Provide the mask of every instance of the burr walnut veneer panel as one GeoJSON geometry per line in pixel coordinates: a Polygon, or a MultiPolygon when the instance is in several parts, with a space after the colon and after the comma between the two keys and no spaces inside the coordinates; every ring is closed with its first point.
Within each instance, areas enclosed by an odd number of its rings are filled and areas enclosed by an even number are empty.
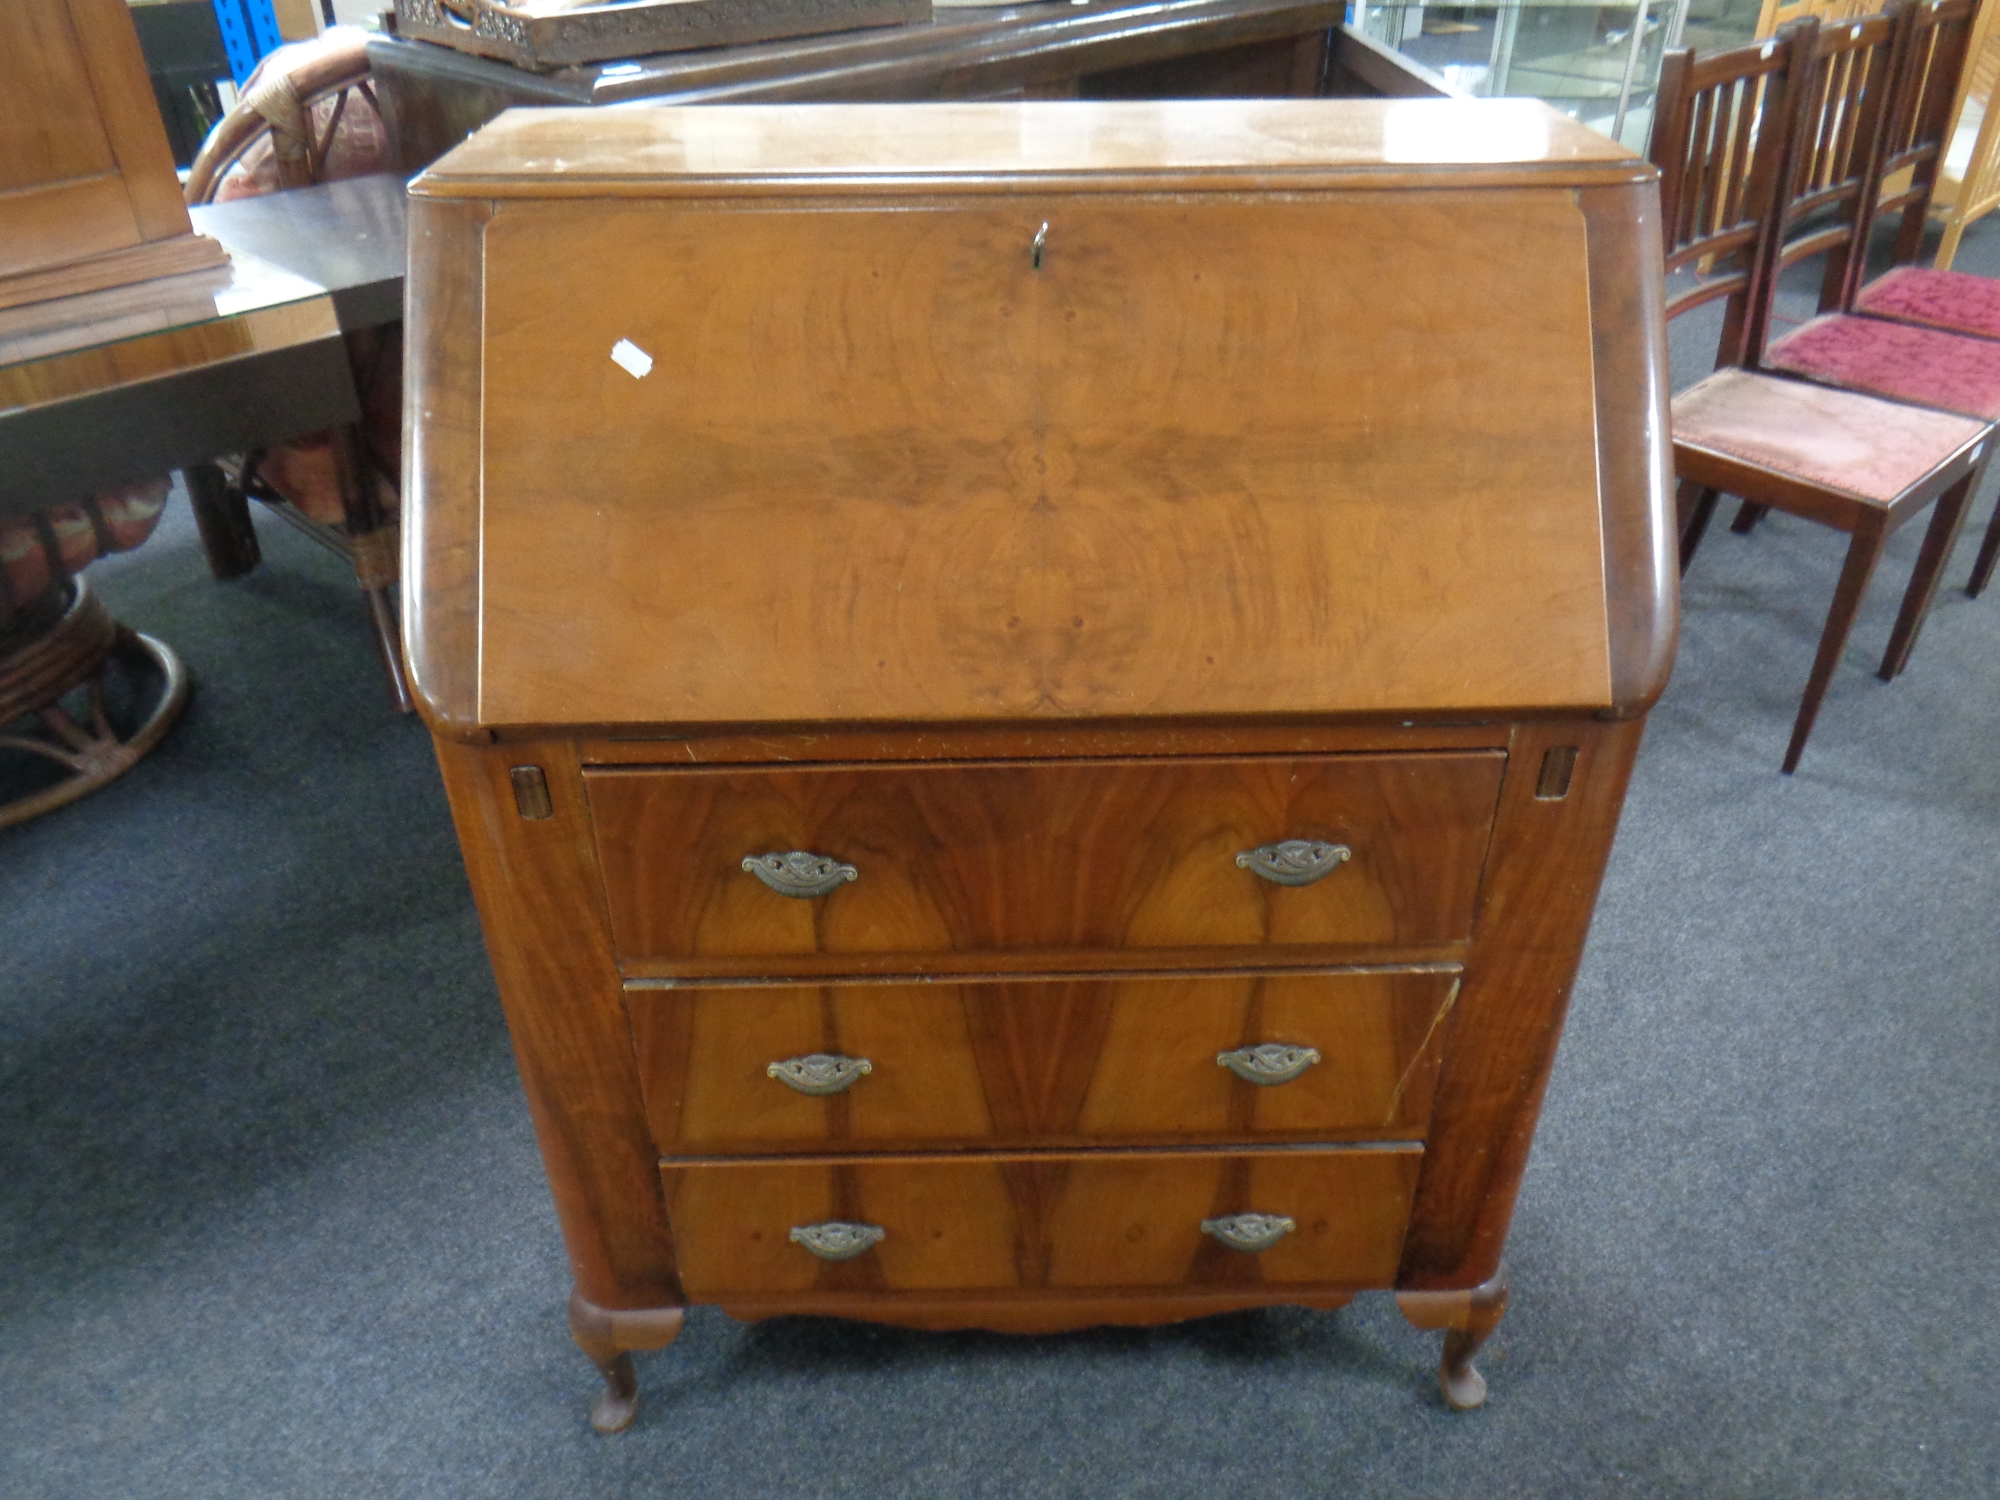
{"type": "Polygon", "coordinates": [[[1453,943],[1467,936],[1504,762],[1497,753],[1286,759],[1174,759],[807,769],[600,771],[587,776],[615,942],[632,958],[1044,949],[1170,948],[1453,943]],[[777,893],[743,868],[745,858],[797,849],[846,862],[857,875],[821,900],[801,901],[777,893]],[[1287,839],[1324,841],[1351,852],[1331,873],[1307,886],[1272,885],[1238,862],[1237,855],[1287,839]]]}
{"type": "Polygon", "coordinates": [[[1283,199],[1054,195],[1027,184],[1016,195],[873,210],[847,203],[595,202],[504,206],[488,230],[484,630],[479,709],[483,721],[928,719],[1603,704],[1609,696],[1583,215],[1557,193],[1324,193],[1283,199]],[[654,360],[642,379],[609,358],[624,340],[654,360]],[[1525,404],[1509,370],[1539,370],[1537,400],[1525,404]]]}
{"type": "Polygon", "coordinates": [[[1249,973],[1240,975],[910,984],[850,983],[629,991],[627,1001],[653,1138],[668,1155],[967,1145],[1158,1143],[1203,1140],[1421,1140],[1458,981],[1452,972],[1249,973]],[[803,1094],[775,1073],[786,1060],[817,1054],[868,1067],[837,1094],[803,1094]],[[1246,1081],[1218,1058],[1259,1045],[1292,1047],[1303,1068],[1283,1081],[1246,1081]]]}
{"type": "Polygon", "coordinates": [[[1394,1275],[1421,1157],[1420,1147],[1363,1150],[1055,1155],[681,1164],[664,1168],[669,1211],[678,1225],[682,1278],[691,1295],[1045,1288],[1054,1291],[1293,1286],[1339,1290],[1381,1285],[1394,1275]],[[830,1220],[876,1224],[885,1234],[867,1256],[845,1261],[820,1260],[791,1239],[789,1229],[830,1220]],[[1202,1231],[1202,1221],[1241,1212],[1283,1214],[1295,1227],[1261,1254],[1232,1249],[1202,1231]]]}

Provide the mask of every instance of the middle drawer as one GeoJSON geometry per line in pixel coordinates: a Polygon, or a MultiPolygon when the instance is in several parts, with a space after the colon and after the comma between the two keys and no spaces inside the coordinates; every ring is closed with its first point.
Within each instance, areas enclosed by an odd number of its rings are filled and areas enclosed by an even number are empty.
{"type": "Polygon", "coordinates": [[[1238,1140],[1417,1140],[1424,1136],[1456,980],[1451,972],[1405,971],[1058,980],[628,989],[627,1001],[647,1114],[656,1145],[664,1155],[801,1152],[951,1145],[1157,1143],[1238,1140]]]}

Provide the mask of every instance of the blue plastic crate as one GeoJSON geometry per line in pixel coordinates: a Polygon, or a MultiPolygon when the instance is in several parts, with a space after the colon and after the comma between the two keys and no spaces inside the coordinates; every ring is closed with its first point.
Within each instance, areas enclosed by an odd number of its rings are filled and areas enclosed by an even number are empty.
{"type": "Polygon", "coordinates": [[[212,0],[234,81],[239,88],[244,84],[260,59],[283,43],[270,0],[212,0]]]}

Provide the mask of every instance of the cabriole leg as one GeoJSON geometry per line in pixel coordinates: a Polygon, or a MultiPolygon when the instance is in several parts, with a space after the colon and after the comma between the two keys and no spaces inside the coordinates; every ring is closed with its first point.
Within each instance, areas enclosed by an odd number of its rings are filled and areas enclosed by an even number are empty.
{"type": "Polygon", "coordinates": [[[637,1349],[659,1349],[671,1343],[684,1323],[684,1310],[677,1308],[619,1311],[597,1307],[573,1291],[569,1304],[569,1323],[574,1342],[600,1371],[606,1386],[591,1403],[590,1423],[598,1433],[611,1434],[624,1430],[634,1419],[638,1403],[638,1385],[630,1351],[637,1349]]]}
{"type": "Polygon", "coordinates": [[[1472,1365],[1473,1356],[1502,1320],[1507,1304],[1508,1292],[1504,1268],[1490,1281],[1467,1291],[1397,1293],[1397,1304],[1406,1319],[1418,1329],[1446,1331],[1439,1371],[1439,1386],[1448,1404],[1456,1410],[1471,1410],[1483,1404],[1487,1394],[1486,1380],[1472,1365]]]}

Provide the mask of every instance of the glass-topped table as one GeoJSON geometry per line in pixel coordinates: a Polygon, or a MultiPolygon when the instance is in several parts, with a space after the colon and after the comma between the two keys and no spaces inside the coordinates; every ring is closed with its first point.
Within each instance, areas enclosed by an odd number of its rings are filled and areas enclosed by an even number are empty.
{"type": "Polygon", "coordinates": [[[359,413],[341,334],[401,318],[404,182],[384,175],[192,210],[196,230],[218,239],[231,254],[228,266],[0,311],[0,447],[9,457],[0,481],[0,516],[26,514],[108,488],[352,421],[359,413]]]}
{"type": "MultiPolygon", "coordinates": [[[[355,421],[361,412],[343,335],[401,319],[405,253],[403,179],[384,175],[191,210],[195,229],[216,239],[230,254],[225,266],[0,311],[0,520],[27,517],[48,537],[46,513],[113,489],[182,469],[217,572],[241,571],[257,554],[241,494],[226,494],[216,457],[252,451],[355,421]]],[[[165,736],[187,696],[188,677],[169,646],[120,626],[94,597],[83,577],[58,577],[47,591],[22,602],[0,624],[0,828],[79,798],[123,773],[165,736]]]]}

